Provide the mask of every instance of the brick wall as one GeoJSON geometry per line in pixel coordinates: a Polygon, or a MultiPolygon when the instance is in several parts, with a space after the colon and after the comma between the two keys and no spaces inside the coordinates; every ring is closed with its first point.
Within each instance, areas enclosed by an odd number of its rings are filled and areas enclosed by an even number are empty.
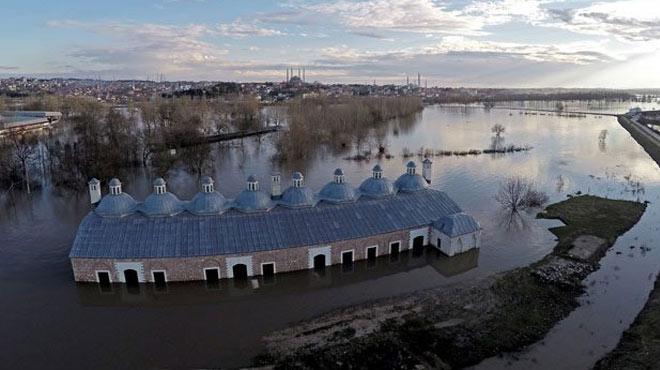
{"type": "MultiPolygon", "coordinates": [[[[72,258],[71,260],[75,281],[88,282],[97,282],[96,271],[109,271],[113,282],[121,282],[121,271],[116,271],[115,262],[142,262],[144,271],[145,282],[152,282],[151,270],[165,270],[168,281],[181,281],[204,280],[204,268],[220,268],[220,278],[227,277],[226,257],[252,256],[252,267],[254,275],[261,275],[261,263],[274,262],[277,273],[305,269],[309,268],[309,249],[325,245],[314,245],[302,247],[281,249],[254,253],[182,258],[102,259],[72,258]]],[[[354,250],[353,256],[355,260],[365,259],[367,246],[378,245],[378,256],[389,254],[389,243],[401,241],[401,250],[408,249],[409,229],[391,233],[372,236],[364,238],[342,241],[331,244],[331,264],[340,264],[342,251],[354,250]]]]}

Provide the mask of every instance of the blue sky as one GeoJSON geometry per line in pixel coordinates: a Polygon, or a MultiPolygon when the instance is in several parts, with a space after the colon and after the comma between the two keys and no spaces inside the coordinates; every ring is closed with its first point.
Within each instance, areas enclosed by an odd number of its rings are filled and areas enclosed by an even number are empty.
{"type": "Polygon", "coordinates": [[[400,83],[420,72],[429,85],[453,86],[552,87],[660,87],[660,0],[585,1],[581,0],[337,0],[264,0],[242,1],[205,0],[153,0],[73,1],[3,0],[0,39],[3,51],[0,55],[0,76],[14,75],[112,78],[145,78],[161,74],[169,80],[279,81],[284,79],[286,66],[306,66],[308,81],[400,83]]]}

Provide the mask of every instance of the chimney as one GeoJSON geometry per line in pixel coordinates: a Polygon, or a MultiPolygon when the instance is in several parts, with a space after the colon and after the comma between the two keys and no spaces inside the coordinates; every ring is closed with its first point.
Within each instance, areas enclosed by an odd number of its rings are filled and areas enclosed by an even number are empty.
{"type": "Polygon", "coordinates": [[[94,204],[98,203],[101,199],[101,195],[100,182],[97,178],[92,178],[88,183],[90,199],[90,204],[94,204]]]}
{"type": "Polygon", "coordinates": [[[423,164],[423,173],[422,175],[425,180],[430,184],[431,183],[432,175],[432,162],[428,157],[424,159],[423,164]]]}
{"type": "Polygon", "coordinates": [[[281,188],[281,177],[279,173],[275,173],[271,175],[271,196],[273,199],[278,198],[282,195],[281,188]]]}

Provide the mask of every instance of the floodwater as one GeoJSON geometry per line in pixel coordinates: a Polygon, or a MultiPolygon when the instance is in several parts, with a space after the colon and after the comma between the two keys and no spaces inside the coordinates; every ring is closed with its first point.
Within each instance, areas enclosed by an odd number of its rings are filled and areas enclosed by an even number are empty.
{"type": "MultiPolygon", "coordinates": [[[[521,367],[586,368],[613,347],[642,306],[660,266],[660,253],[654,245],[659,223],[656,204],[660,195],[660,169],[613,117],[570,118],[467,107],[431,106],[412,118],[392,122],[380,135],[394,158],[359,162],[342,159],[351,153],[320,149],[306,162],[279,166],[270,159],[274,153],[272,138],[245,139],[242,146],[213,145],[214,162],[213,173],[219,191],[231,199],[243,188],[246,175],[255,174],[267,189],[270,172],[281,171],[284,183],[294,169],[304,172],[307,184],[316,190],[331,179],[334,168],[343,167],[348,181],[357,186],[379,162],[387,176],[395,180],[408,160],[401,157],[405,147],[415,153],[422,147],[438,150],[488,149],[493,139],[490,129],[496,122],[505,125],[504,145],[533,146],[531,151],[496,155],[435,157],[432,186],[448,193],[463,209],[476,217],[484,229],[481,249],[451,259],[428,250],[422,256],[402,255],[400,260],[379,259],[375,265],[357,263],[351,272],[335,266],[322,276],[308,271],[280,275],[273,281],[256,280],[244,287],[225,280],[219,287],[207,287],[204,283],[170,284],[165,291],[144,285],[137,294],[118,285],[105,292],[96,285],[74,284],[67,255],[79,221],[89,210],[86,191],[71,193],[47,187],[31,196],[0,197],[0,334],[0,362],[7,368],[65,367],[72,368],[183,367],[235,367],[247,364],[262,348],[260,338],[270,332],[330,310],[371,300],[481,277],[531,263],[543,257],[554,247],[554,236],[546,230],[558,222],[534,219],[534,211],[512,218],[502,212],[493,198],[502,180],[514,174],[530,178],[556,202],[575,192],[651,202],[640,223],[623,236],[603,260],[603,268],[589,277],[589,287],[582,306],[554,329],[543,342],[531,347],[520,363],[506,357],[485,364],[506,367],[510,362],[521,367]],[[640,246],[652,248],[642,253],[640,246]]],[[[188,200],[197,190],[196,180],[180,169],[167,178],[169,190],[188,200]]],[[[148,176],[140,170],[123,180],[127,191],[140,200],[151,191],[148,176]]],[[[624,112],[629,107],[607,105],[611,111],[624,112]]]]}

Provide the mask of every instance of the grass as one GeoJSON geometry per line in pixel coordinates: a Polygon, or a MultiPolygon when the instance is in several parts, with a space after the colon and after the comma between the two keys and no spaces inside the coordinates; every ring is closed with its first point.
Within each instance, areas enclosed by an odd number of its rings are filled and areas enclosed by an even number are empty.
{"type": "Polygon", "coordinates": [[[554,254],[563,254],[569,249],[574,239],[580,235],[593,235],[605,239],[609,245],[613,244],[617,237],[632,227],[639,219],[646,208],[646,204],[630,201],[606,199],[589,195],[583,195],[570,198],[564,201],[548,206],[544,213],[539,213],[538,218],[558,219],[564,222],[565,226],[550,229],[550,231],[558,237],[559,241],[555,249],[554,254]]]}

